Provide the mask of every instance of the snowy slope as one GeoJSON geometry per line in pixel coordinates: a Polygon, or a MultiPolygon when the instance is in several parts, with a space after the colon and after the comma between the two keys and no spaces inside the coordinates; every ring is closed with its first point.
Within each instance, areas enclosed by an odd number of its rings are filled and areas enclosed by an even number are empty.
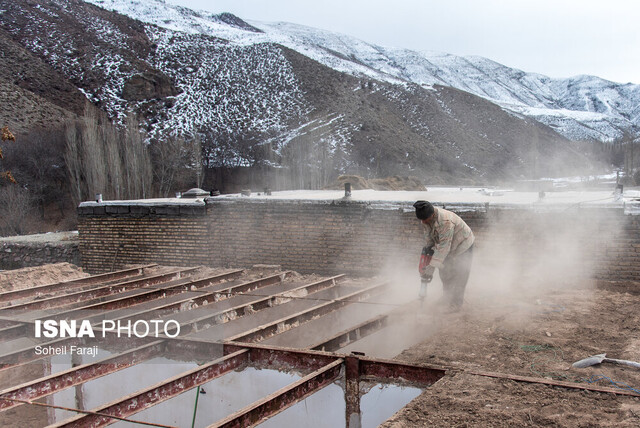
{"type": "Polygon", "coordinates": [[[168,4],[161,0],[87,0],[94,4],[160,27],[189,34],[204,34],[228,40],[240,46],[249,46],[267,42],[280,44],[295,50],[336,70],[358,76],[365,76],[394,83],[406,81],[426,86],[437,84],[457,88],[485,98],[516,114],[532,117],[571,139],[595,139],[606,141],[621,137],[624,131],[640,128],[640,85],[614,83],[594,76],[579,76],[567,79],[556,79],[507,67],[485,58],[472,56],[461,57],[444,53],[415,51],[377,46],[348,36],[288,23],[266,23],[249,21],[250,27],[228,14],[216,15],[205,12],[198,12],[168,4]]]}

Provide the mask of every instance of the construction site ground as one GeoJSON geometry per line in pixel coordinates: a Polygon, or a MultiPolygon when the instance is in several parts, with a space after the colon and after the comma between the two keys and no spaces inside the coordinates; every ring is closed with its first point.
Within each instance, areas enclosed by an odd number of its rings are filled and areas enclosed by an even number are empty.
{"type": "MultiPolygon", "coordinates": [[[[640,398],[610,393],[594,392],[513,380],[506,377],[491,377],[491,373],[573,382],[628,391],[640,391],[640,369],[607,363],[583,369],[572,368],[571,363],[596,354],[607,353],[607,357],[636,361],[640,360],[640,338],[638,331],[640,316],[640,284],[599,282],[592,280],[554,280],[550,282],[530,281],[526,279],[485,282],[472,275],[461,312],[450,313],[438,302],[441,293],[439,281],[432,282],[424,307],[417,302],[406,307],[387,328],[361,340],[367,347],[367,355],[447,368],[448,374],[391,417],[383,426],[392,427],[437,426],[551,426],[574,427],[603,426],[640,426],[640,398]]],[[[67,263],[0,273],[0,283],[9,289],[56,282],[86,275],[79,269],[67,263]]],[[[357,341],[344,350],[358,350],[357,341]]],[[[314,426],[313,421],[306,421],[306,426],[314,426]]]]}

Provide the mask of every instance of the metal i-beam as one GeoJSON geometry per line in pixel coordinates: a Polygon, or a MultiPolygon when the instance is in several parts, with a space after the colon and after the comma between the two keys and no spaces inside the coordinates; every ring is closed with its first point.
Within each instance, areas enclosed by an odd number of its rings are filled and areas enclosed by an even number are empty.
{"type": "MultiPolygon", "coordinates": [[[[113,347],[118,348],[122,343],[116,332],[109,332],[105,337],[100,337],[100,340],[86,337],[65,337],[34,345],[15,351],[5,354],[0,355],[0,372],[10,370],[15,366],[50,357],[50,355],[37,355],[36,350],[37,347],[43,347],[80,346],[88,347],[95,346],[113,347]]],[[[133,336],[127,338],[127,348],[129,349],[133,347],[142,346],[158,339],[154,337],[140,338],[133,336]]]]}
{"type": "MultiPolygon", "coordinates": [[[[219,294],[219,291],[215,291],[195,290],[203,292],[196,297],[190,297],[166,304],[161,304],[152,308],[140,310],[129,313],[124,316],[117,316],[112,320],[125,320],[135,318],[142,319],[146,315],[152,314],[155,319],[167,314],[174,313],[178,310],[186,303],[192,303],[199,306],[203,304],[215,301],[215,297],[219,294]]],[[[278,283],[291,274],[291,270],[279,274],[270,276],[256,280],[250,281],[237,285],[237,287],[248,287],[252,290],[278,283]]],[[[96,317],[89,317],[90,321],[96,317]]]]}
{"type": "MultiPolygon", "coordinates": [[[[76,308],[72,311],[89,310],[106,310],[104,311],[126,308],[147,301],[156,299],[168,294],[179,294],[186,291],[192,291],[191,288],[201,288],[221,281],[239,276],[244,270],[235,270],[224,274],[220,274],[195,281],[191,281],[187,279],[170,284],[166,284],[146,289],[141,293],[129,296],[125,296],[76,308]]],[[[66,315],[66,312],[61,313],[66,315]]]]}
{"type": "Polygon", "coordinates": [[[328,278],[308,284],[305,284],[295,288],[268,296],[260,296],[256,295],[254,300],[203,316],[191,320],[181,325],[181,332],[187,333],[201,329],[200,327],[218,323],[211,320],[233,313],[237,315],[245,313],[246,309],[250,308],[254,311],[258,311],[273,306],[277,304],[278,299],[286,299],[290,295],[302,290],[306,290],[309,294],[333,286],[339,281],[343,279],[344,275],[337,276],[328,278]]]}
{"type": "Polygon", "coordinates": [[[231,415],[230,416],[211,425],[208,427],[237,427],[241,428],[253,426],[279,413],[316,392],[335,380],[339,377],[343,360],[338,359],[304,377],[291,385],[287,386],[231,415]]]}
{"type": "MultiPolygon", "coordinates": [[[[289,290],[285,292],[270,296],[257,296],[260,297],[284,297],[283,294],[289,294],[304,289],[308,293],[312,293],[323,289],[327,287],[327,285],[334,285],[338,282],[344,280],[346,276],[342,274],[340,275],[334,276],[327,278],[289,290]]],[[[238,293],[246,293],[255,289],[248,284],[242,284],[217,291],[216,294],[222,295],[227,294],[229,298],[238,293]]],[[[287,274],[291,273],[289,270],[287,274]]]]}
{"type": "Polygon", "coordinates": [[[441,368],[435,368],[389,360],[371,358],[363,356],[358,356],[359,364],[359,373],[361,380],[371,380],[403,384],[415,384],[425,386],[431,386],[446,374],[446,370],[441,368]]]}
{"type": "MultiPolygon", "coordinates": [[[[142,302],[163,296],[174,289],[176,294],[184,291],[183,286],[188,292],[196,281],[200,288],[227,279],[240,275],[243,270],[238,270],[195,281],[189,281],[186,279],[179,279],[172,281],[172,284],[161,287],[151,289],[136,294],[94,303],[73,309],[65,310],[51,314],[47,314],[46,318],[58,320],[65,319],[74,319],[74,314],[78,319],[87,317],[82,311],[99,310],[104,311],[129,307],[142,302]]],[[[14,322],[14,324],[0,329],[0,341],[6,341],[23,337],[33,330],[33,322],[14,322]]],[[[113,289],[108,289],[109,295],[113,295],[117,291],[117,287],[113,293],[113,289]]],[[[105,298],[105,296],[100,296],[95,299],[105,298]]]]}
{"type": "Polygon", "coordinates": [[[68,290],[72,288],[78,288],[93,285],[107,281],[115,281],[135,275],[141,275],[145,269],[157,266],[157,264],[150,264],[98,275],[97,275],[61,282],[36,286],[17,290],[8,291],[0,293],[0,303],[8,302],[29,297],[36,297],[45,294],[56,292],[60,290],[68,290]]]}
{"type": "MultiPolygon", "coordinates": [[[[33,345],[7,354],[0,355],[0,372],[10,369],[15,366],[21,364],[49,357],[45,355],[36,355],[36,345],[33,345]]],[[[39,345],[42,346],[61,346],[65,345],[69,346],[74,345],[79,346],[84,345],[85,339],[83,338],[74,338],[66,337],[68,338],[58,339],[39,345]]]]}
{"type": "Polygon", "coordinates": [[[345,408],[346,428],[361,428],[360,396],[360,361],[358,357],[354,356],[349,356],[345,358],[345,408]]]}
{"type": "Polygon", "coordinates": [[[478,376],[489,377],[500,379],[505,379],[527,383],[534,383],[552,386],[556,386],[571,389],[585,390],[589,391],[598,392],[609,393],[617,395],[640,397],[638,393],[633,391],[616,388],[604,387],[599,387],[588,384],[583,384],[564,381],[556,381],[543,378],[538,378],[515,375],[491,372],[487,372],[468,370],[461,370],[466,373],[478,376]]]}
{"type": "Polygon", "coordinates": [[[335,334],[324,340],[308,347],[308,349],[326,351],[336,351],[343,347],[383,328],[387,325],[389,316],[388,314],[384,314],[359,324],[351,328],[335,334]]]}
{"type": "Polygon", "coordinates": [[[165,341],[155,341],[155,342],[112,356],[102,359],[93,363],[84,364],[55,374],[0,391],[0,412],[24,404],[15,400],[21,400],[32,401],[68,388],[118,371],[137,364],[161,353],[165,347],[165,341]]]}
{"type": "Polygon", "coordinates": [[[227,341],[250,343],[259,341],[276,334],[281,330],[296,324],[300,324],[333,311],[348,304],[353,303],[352,299],[368,298],[373,293],[381,292],[388,286],[387,282],[362,289],[338,298],[329,300],[319,305],[307,310],[296,313],[257,327],[251,330],[226,338],[227,341]]]}
{"type": "MultiPolygon", "coordinates": [[[[373,358],[354,354],[348,355],[338,353],[267,346],[261,344],[224,342],[224,352],[229,353],[248,348],[251,352],[251,363],[258,363],[261,367],[294,368],[299,369],[310,368],[315,369],[321,365],[326,365],[329,359],[341,358],[346,360],[354,358],[358,360],[358,377],[362,380],[371,380],[383,382],[391,382],[399,384],[411,384],[425,386],[432,385],[446,374],[447,369],[406,363],[397,361],[373,358]]],[[[189,342],[194,340],[185,338],[174,340],[189,342]]]]}
{"type": "Polygon", "coordinates": [[[105,414],[121,417],[127,417],[152,406],[172,398],[195,387],[203,384],[223,375],[228,372],[239,368],[248,362],[249,350],[241,350],[173,377],[160,383],[136,392],[119,400],[107,404],[91,410],[93,414],[80,415],[60,422],[49,427],[76,427],[80,428],[106,426],[114,421],[105,414]]]}
{"type": "Polygon", "coordinates": [[[190,273],[199,268],[178,269],[167,273],[154,275],[144,278],[111,285],[107,285],[89,290],[76,292],[21,304],[4,308],[0,310],[22,311],[54,308],[71,304],[78,303],[96,298],[105,296],[120,292],[123,289],[131,290],[154,284],[160,283],[175,279],[179,279],[182,275],[190,273]]]}

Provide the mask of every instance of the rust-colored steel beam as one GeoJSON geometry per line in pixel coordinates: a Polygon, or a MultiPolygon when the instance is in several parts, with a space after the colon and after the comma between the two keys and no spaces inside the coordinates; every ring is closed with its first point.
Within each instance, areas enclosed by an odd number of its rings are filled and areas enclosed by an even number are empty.
{"type": "Polygon", "coordinates": [[[25,337],[29,335],[29,332],[34,332],[34,323],[24,322],[20,322],[0,329],[0,342],[8,341],[25,337]]]}
{"type": "Polygon", "coordinates": [[[360,356],[359,359],[360,380],[367,380],[384,381],[403,384],[412,384],[424,386],[428,386],[433,384],[443,377],[446,373],[446,369],[429,367],[395,361],[371,358],[360,356]]]}
{"type": "Polygon", "coordinates": [[[194,281],[186,279],[181,279],[171,283],[160,285],[156,287],[150,287],[141,293],[130,296],[126,296],[102,302],[95,303],[74,309],[74,311],[84,310],[111,310],[127,308],[143,302],[160,298],[166,295],[177,294],[194,289],[200,288],[239,276],[244,271],[240,269],[208,277],[200,280],[194,281]]]}
{"type": "MultiPolygon", "coordinates": [[[[194,287],[193,282],[187,279],[175,279],[171,281],[167,285],[155,288],[151,288],[140,293],[106,301],[93,303],[80,307],[62,311],[47,315],[46,318],[58,320],[65,319],[83,319],[87,318],[87,311],[105,311],[130,307],[139,303],[159,298],[169,293],[174,293],[178,294],[184,291],[187,291],[194,287]]],[[[14,324],[0,329],[0,341],[6,341],[26,336],[33,330],[33,322],[22,322],[18,324],[14,322],[14,324]]],[[[197,281],[201,288],[205,284],[211,284],[240,275],[243,270],[238,270],[210,277],[197,281]]],[[[123,284],[118,284],[115,289],[110,286],[101,288],[106,295],[113,295],[117,293],[118,289],[123,284]]],[[[94,296],[98,301],[105,297],[105,295],[94,296]]],[[[91,318],[105,318],[100,316],[95,316],[91,318]]]]}
{"type": "Polygon", "coordinates": [[[336,380],[340,375],[341,367],[343,363],[343,359],[338,359],[308,375],[288,386],[283,388],[231,415],[230,416],[211,425],[208,427],[227,427],[225,428],[237,427],[241,428],[253,426],[279,413],[321,389],[336,380]]]}
{"type": "Polygon", "coordinates": [[[279,293],[268,296],[261,296],[253,295],[257,298],[251,301],[193,319],[186,323],[181,325],[181,332],[187,333],[198,330],[208,325],[215,324],[215,319],[232,313],[236,315],[244,315],[246,309],[251,308],[252,311],[257,311],[277,305],[278,299],[286,299],[288,295],[295,294],[296,291],[306,290],[309,294],[332,286],[343,279],[344,275],[337,276],[328,278],[308,284],[304,284],[298,287],[279,293]]]}
{"type": "Polygon", "coordinates": [[[571,389],[583,390],[629,396],[640,397],[640,394],[633,391],[616,388],[604,387],[600,387],[589,384],[585,384],[563,381],[556,381],[548,379],[523,376],[499,373],[468,370],[461,370],[465,373],[480,376],[511,380],[519,382],[540,384],[552,386],[556,386],[571,389]]]}
{"type": "MultiPolygon", "coordinates": [[[[61,319],[71,319],[78,318],[89,319],[91,322],[105,320],[106,311],[127,308],[143,302],[161,297],[168,291],[175,290],[176,295],[186,291],[192,291],[192,287],[199,288],[233,278],[242,275],[243,269],[227,272],[223,274],[218,274],[194,281],[187,279],[189,278],[174,280],[159,286],[151,287],[143,292],[132,296],[125,296],[118,298],[88,304],[84,306],[58,312],[49,316],[50,318],[61,319]],[[86,315],[92,311],[101,311],[99,315],[90,316],[86,315]]],[[[167,306],[175,307],[176,303],[167,305],[160,305],[151,309],[141,310],[138,312],[133,312],[125,317],[110,318],[116,320],[126,319],[138,315],[151,312],[159,308],[163,308],[167,306]]],[[[191,300],[194,298],[181,300],[180,303],[191,300]]]]}
{"type": "Polygon", "coordinates": [[[346,428],[361,428],[360,398],[360,359],[356,356],[346,356],[345,360],[345,406],[346,428]]]}
{"type": "MultiPolygon", "coordinates": [[[[155,319],[165,315],[171,314],[178,310],[186,303],[192,303],[200,306],[206,302],[211,303],[215,301],[221,291],[208,291],[202,290],[202,294],[196,297],[190,297],[168,304],[163,304],[153,308],[143,310],[129,314],[125,317],[119,317],[114,319],[123,320],[130,319],[136,317],[139,319],[148,314],[152,314],[155,319]]],[[[225,291],[237,287],[245,288],[249,290],[253,290],[279,283],[292,273],[291,270],[259,279],[246,282],[230,287],[224,289],[225,291]]],[[[195,287],[201,288],[205,285],[195,287]]]]}
{"type": "Polygon", "coordinates": [[[158,341],[92,363],[81,365],[71,369],[0,391],[0,412],[22,404],[22,402],[13,400],[23,400],[32,401],[71,387],[118,371],[142,362],[162,353],[165,347],[165,341],[158,341]]]}
{"type": "Polygon", "coordinates": [[[0,372],[10,370],[15,366],[32,362],[38,360],[51,357],[47,355],[37,355],[36,351],[36,347],[41,347],[82,346],[86,347],[97,346],[109,349],[120,349],[125,346],[129,349],[147,344],[158,339],[154,337],[139,338],[135,336],[127,337],[126,343],[123,343],[122,339],[117,337],[117,332],[107,332],[106,336],[93,339],[86,337],[82,338],[68,337],[56,339],[27,347],[10,353],[0,355],[0,372]]]}
{"type": "MultiPolygon", "coordinates": [[[[161,297],[169,290],[181,289],[175,292],[180,293],[184,291],[190,291],[192,286],[197,282],[199,288],[238,276],[242,273],[242,269],[194,281],[180,280],[176,283],[158,288],[153,288],[146,292],[134,295],[88,305],[82,307],[64,311],[49,315],[45,318],[58,320],[67,319],[89,319],[93,324],[105,318],[105,312],[92,316],[87,316],[86,310],[105,311],[126,308],[145,301],[161,297]]],[[[17,323],[13,325],[0,329],[0,342],[24,337],[34,330],[34,322],[25,322],[17,323]]],[[[127,320],[147,314],[153,314],[153,318],[157,319],[160,315],[155,312],[160,308],[175,307],[179,308],[181,303],[195,299],[191,298],[175,303],[132,313],[126,316],[111,318],[111,320],[127,320]]],[[[253,286],[257,287],[274,283],[274,277],[279,280],[280,274],[276,276],[253,281],[253,286]]],[[[206,300],[205,296],[211,297],[217,293],[213,292],[204,294],[196,299],[202,301],[206,300]]]]}
{"type": "MultiPolygon", "coordinates": [[[[249,349],[251,353],[251,362],[266,368],[286,369],[291,368],[303,369],[306,367],[314,369],[322,365],[326,365],[328,360],[339,358],[345,359],[356,358],[358,362],[358,375],[361,380],[372,380],[402,384],[411,384],[421,386],[428,386],[433,384],[446,374],[447,369],[406,363],[398,361],[374,358],[352,354],[348,355],[337,353],[313,350],[307,350],[269,346],[261,344],[230,342],[224,342],[224,353],[235,352],[242,349],[249,349]]],[[[180,340],[190,341],[194,340],[185,338],[180,340]]]]}
{"type": "MultiPolygon", "coordinates": [[[[289,294],[304,289],[308,293],[312,293],[326,288],[331,285],[334,285],[347,277],[343,274],[335,276],[327,278],[308,284],[306,284],[288,291],[269,296],[258,296],[261,297],[275,297],[282,298],[284,294],[289,294]]],[[[255,289],[251,284],[242,284],[230,287],[215,292],[222,297],[226,294],[226,297],[231,297],[235,294],[240,293],[246,293],[255,289]]],[[[289,270],[287,274],[291,273],[289,270]]]]}
{"type": "Polygon", "coordinates": [[[389,316],[388,314],[384,314],[369,320],[368,320],[353,327],[333,335],[329,338],[310,346],[308,349],[327,351],[335,351],[346,346],[387,326],[389,316]]]}
{"type": "MultiPolygon", "coordinates": [[[[48,357],[43,355],[38,356],[36,353],[36,344],[7,354],[0,355],[0,372],[10,369],[15,366],[45,358],[48,357]]],[[[65,345],[69,346],[73,345],[80,346],[84,346],[85,342],[85,338],[68,338],[58,339],[53,341],[41,344],[39,346],[61,346],[65,345]]]]}
{"type": "Polygon", "coordinates": [[[8,317],[0,316],[0,329],[17,326],[21,323],[10,317],[8,317]]]}
{"type": "Polygon", "coordinates": [[[9,302],[25,298],[41,296],[63,290],[69,290],[73,288],[81,288],[109,281],[114,281],[119,280],[136,275],[141,275],[145,269],[157,266],[156,264],[149,264],[122,270],[61,282],[36,286],[18,290],[7,291],[0,293],[0,303],[9,302]]]}
{"type": "Polygon", "coordinates": [[[158,384],[141,390],[121,399],[91,410],[94,414],[79,415],[56,424],[50,427],[76,427],[80,428],[105,426],[112,423],[113,419],[104,415],[111,415],[119,417],[127,417],[159,403],[170,399],[186,391],[203,384],[223,375],[228,372],[239,368],[247,363],[249,350],[241,350],[173,377],[158,384]]]}
{"type": "Polygon", "coordinates": [[[316,317],[321,316],[354,302],[353,299],[364,299],[376,293],[382,292],[388,285],[388,283],[382,283],[359,290],[341,297],[324,302],[310,309],[286,316],[280,319],[257,327],[253,329],[225,339],[229,341],[248,343],[256,342],[279,333],[279,329],[288,327],[306,322],[316,317]]]}
{"type": "Polygon", "coordinates": [[[151,275],[144,278],[124,282],[113,285],[108,285],[88,290],[71,293],[44,299],[36,300],[2,309],[3,310],[11,309],[11,311],[22,312],[30,310],[56,308],[67,305],[80,303],[86,301],[99,297],[103,297],[120,292],[122,289],[131,290],[180,278],[184,275],[192,272],[198,268],[188,268],[175,270],[167,273],[151,275]]]}

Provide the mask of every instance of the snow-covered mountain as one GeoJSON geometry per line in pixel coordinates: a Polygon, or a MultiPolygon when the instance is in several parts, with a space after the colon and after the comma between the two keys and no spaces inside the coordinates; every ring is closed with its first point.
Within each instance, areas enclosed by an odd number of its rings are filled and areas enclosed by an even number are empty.
{"type": "Polygon", "coordinates": [[[491,101],[514,113],[533,118],[549,126],[569,139],[610,141],[622,136],[625,131],[636,134],[640,128],[640,85],[615,83],[593,76],[581,76],[565,79],[556,79],[511,68],[482,57],[472,56],[457,56],[444,53],[411,51],[406,49],[387,48],[368,43],[352,37],[289,23],[268,23],[248,21],[249,25],[228,14],[218,15],[195,11],[166,3],[162,0],[87,0],[92,3],[159,27],[189,34],[203,34],[228,40],[239,46],[274,43],[288,47],[338,71],[358,76],[366,76],[392,83],[409,82],[428,87],[436,84],[453,87],[479,96],[491,101]]]}
{"type": "MultiPolygon", "coordinates": [[[[69,117],[81,117],[87,99],[121,124],[131,112],[138,117],[153,146],[174,137],[202,141],[207,169],[247,166],[277,170],[295,188],[321,187],[338,174],[349,173],[367,176],[416,175],[432,183],[479,183],[571,173],[592,167],[592,149],[602,150],[601,144],[586,145],[573,142],[550,127],[523,114],[525,109],[552,111],[553,85],[544,86],[545,78],[517,72],[484,59],[465,59],[443,54],[426,54],[382,48],[348,37],[290,24],[248,23],[230,14],[213,15],[177,7],[158,0],[0,0],[0,48],[4,56],[0,74],[0,121],[19,133],[42,127],[55,128],[68,123],[69,117]],[[533,88],[528,92],[507,85],[514,80],[533,88]],[[501,76],[502,83],[484,76],[501,76]]],[[[565,113],[555,118],[562,126],[574,124],[565,113]]],[[[612,94],[608,102],[592,103],[597,108],[614,104],[612,94]]],[[[611,126],[607,139],[615,137],[621,130],[611,126]]],[[[581,91],[569,86],[565,99],[581,91]]],[[[570,114],[601,115],[584,111],[570,114]]],[[[631,127],[630,118],[620,122],[631,127]]],[[[616,100],[620,111],[624,102],[616,100]]]]}

